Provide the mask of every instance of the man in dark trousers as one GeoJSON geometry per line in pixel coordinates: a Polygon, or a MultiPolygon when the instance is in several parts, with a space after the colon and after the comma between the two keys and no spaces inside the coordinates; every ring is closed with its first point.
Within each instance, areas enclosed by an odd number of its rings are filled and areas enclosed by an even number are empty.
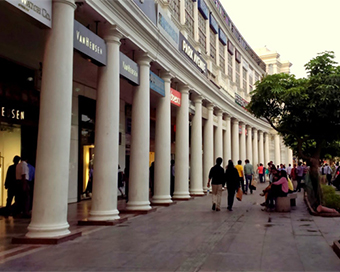
{"type": "MultiPolygon", "coordinates": [[[[7,196],[6,211],[7,215],[11,215],[13,211],[12,211],[11,207],[12,203],[14,197],[16,196],[17,192],[16,173],[16,167],[20,160],[20,158],[19,156],[15,156],[13,159],[13,164],[9,166],[8,170],[7,171],[5,183],[5,187],[7,190],[7,196]]],[[[16,197],[15,200],[16,201],[17,201],[16,197]]]]}
{"type": "Polygon", "coordinates": [[[221,156],[216,159],[216,165],[212,167],[209,173],[209,177],[207,186],[209,189],[210,185],[210,181],[212,180],[211,185],[212,183],[212,201],[213,205],[212,206],[212,210],[220,211],[221,198],[222,192],[222,185],[223,187],[225,183],[224,176],[224,170],[221,166],[222,160],[221,156]]]}

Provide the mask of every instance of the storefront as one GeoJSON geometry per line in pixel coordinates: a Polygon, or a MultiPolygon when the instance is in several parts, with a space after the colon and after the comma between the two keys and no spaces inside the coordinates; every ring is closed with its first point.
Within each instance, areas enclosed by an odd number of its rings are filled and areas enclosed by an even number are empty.
{"type": "Polygon", "coordinates": [[[6,206],[7,192],[4,186],[7,170],[10,165],[14,163],[12,161],[15,155],[21,156],[24,155],[28,160],[31,165],[35,166],[38,127],[39,109],[39,93],[35,88],[35,83],[37,79],[35,75],[38,74],[33,70],[29,69],[7,60],[0,58],[0,68],[2,72],[0,75],[0,186],[0,206],[6,206]]]}

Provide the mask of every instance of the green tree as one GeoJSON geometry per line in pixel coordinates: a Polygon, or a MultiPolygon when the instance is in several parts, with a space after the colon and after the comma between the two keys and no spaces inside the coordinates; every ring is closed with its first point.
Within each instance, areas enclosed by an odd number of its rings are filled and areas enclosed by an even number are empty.
{"type": "Polygon", "coordinates": [[[299,157],[310,162],[310,176],[314,193],[320,204],[321,202],[321,193],[318,177],[319,160],[327,153],[331,151],[333,147],[337,145],[340,139],[340,68],[334,60],[334,52],[325,52],[320,54],[308,62],[305,66],[308,76],[305,78],[297,79],[294,75],[282,74],[284,73],[264,76],[261,81],[256,83],[256,88],[252,93],[251,101],[246,108],[258,118],[264,118],[283,138],[286,145],[292,148],[299,157]]]}

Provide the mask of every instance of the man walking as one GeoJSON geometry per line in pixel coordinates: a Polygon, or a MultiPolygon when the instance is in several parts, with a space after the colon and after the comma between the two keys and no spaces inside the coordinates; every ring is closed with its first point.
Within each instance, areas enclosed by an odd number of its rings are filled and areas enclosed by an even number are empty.
{"type": "MultiPolygon", "coordinates": [[[[13,164],[9,167],[7,171],[5,183],[5,187],[7,190],[7,196],[6,211],[7,215],[11,215],[12,213],[12,202],[14,197],[16,197],[18,189],[17,190],[16,175],[16,167],[20,160],[20,156],[15,156],[13,159],[13,164]]],[[[15,198],[16,203],[19,200],[15,198]]]]}
{"type": "Polygon", "coordinates": [[[245,194],[247,194],[248,189],[248,185],[251,195],[253,192],[251,184],[254,172],[253,170],[253,166],[250,163],[248,159],[246,159],[245,162],[246,163],[244,167],[244,173],[246,181],[245,188],[245,194]]]}
{"type": "Polygon", "coordinates": [[[237,169],[239,176],[239,180],[242,187],[242,190],[244,194],[247,194],[244,189],[244,174],[243,170],[242,161],[240,160],[238,160],[238,164],[234,167],[237,169]]]}
{"type": "Polygon", "coordinates": [[[225,182],[224,177],[224,170],[221,166],[222,162],[222,158],[220,157],[219,156],[216,160],[216,165],[211,168],[209,173],[209,177],[207,187],[210,187],[210,181],[212,180],[211,185],[212,183],[212,210],[220,211],[221,198],[222,190],[222,185],[223,187],[225,182]]]}

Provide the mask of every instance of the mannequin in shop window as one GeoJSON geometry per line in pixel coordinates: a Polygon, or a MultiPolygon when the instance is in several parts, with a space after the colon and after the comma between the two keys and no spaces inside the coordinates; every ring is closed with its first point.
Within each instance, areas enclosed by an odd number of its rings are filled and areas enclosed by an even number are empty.
{"type": "Polygon", "coordinates": [[[89,177],[86,189],[85,190],[82,195],[83,195],[84,199],[86,197],[92,197],[92,193],[93,177],[93,167],[91,164],[89,171],[89,177]]]}

